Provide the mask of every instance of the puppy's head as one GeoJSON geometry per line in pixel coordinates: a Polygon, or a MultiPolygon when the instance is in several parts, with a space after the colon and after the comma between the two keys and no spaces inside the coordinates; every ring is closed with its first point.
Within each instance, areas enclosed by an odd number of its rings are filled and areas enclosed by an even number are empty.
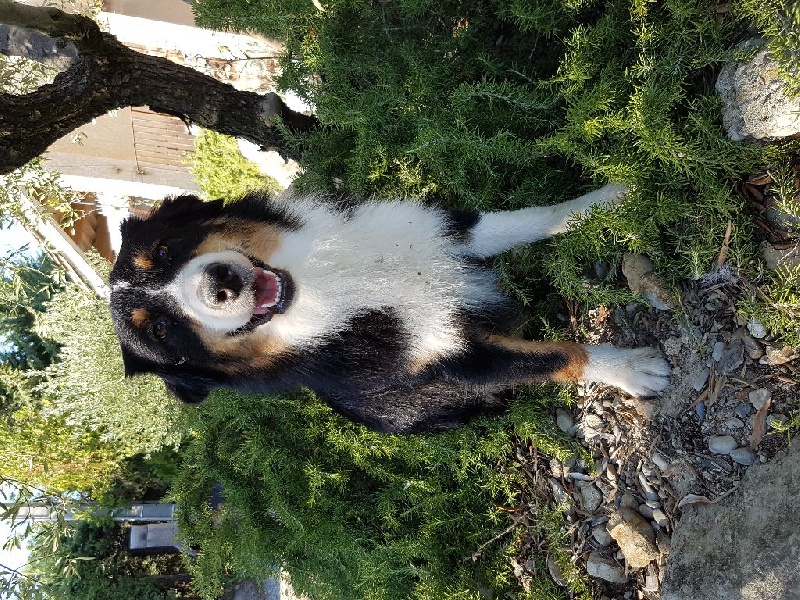
{"type": "Polygon", "coordinates": [[[205,398],[209,391],[248,371],[266,367],[281,351],[262,326],[291,307],[293,283],[289,271],[270,266],[270,259],[280,246],[283,233],[299,226],[291,216],[269,204],[261,196],[253,195],[226,206],[220,201],[204,203],[192,195],[167,200],[145,219],[131,218],[122,224],[123,244],[110,278],[112,315],[122,350],[126,375],[152,371],[162,377],[171,391],[184,401],[197,402],[205,398]]]}

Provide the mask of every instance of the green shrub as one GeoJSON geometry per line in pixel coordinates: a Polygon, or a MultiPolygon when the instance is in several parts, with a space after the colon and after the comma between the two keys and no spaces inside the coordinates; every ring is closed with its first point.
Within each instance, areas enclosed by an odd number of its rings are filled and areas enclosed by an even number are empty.
{"type": "Polygon", "coordinates": [[[600,260],[616,265],[625,250],[647,253],[670,279],[697,277],[713,268],[729,218],[736,224],[730,260],[737,267],[746,266],[754,253],[740,201],[732,192],[732,181],[751,171],[761,160],[760,148],[728,141],[719,121],[719,103],[707,75],[733,54],[734,41],[745,25],[734,12],[719,12],[717,0],[672,0],[662,3],[627,0],[587,1],[553,0],[502,2],[410,0],[382,3],[337,0],[322,3],[324,12],[307,2],[205,0],[193,6],[201,25],[257,30],[287,41],[280,84],[311,100],[324,127],[300,139],[306,149],[298,187],[331,188],[336,180],[364,195],[423,195],[447,204],[488,210],[554,202],[578,195],[609,180],[627,181],[634,189],[630,202],[611,215],[596,219],[568,239],[542,244],[522,276],[540,280],[545,272],[554,275],[559,293],[596,302],[620,300],[614,280],[586,286],[587,267],[600,260]]]}
{"type": "Polygon", "coordinates": [[[217,392],[195,412],[188,414],[194,435],[172,495],[180,505],[180,528],[186,545],[202,549],[193,565],[195,586],[208,598],[215,598],[227,576],[260,578],[281,565],[288,573],[296,589],[315,599],[382,600],[409,598],[433,600],[480,598],[479,589],[514,590],[514,579],[507,555],[515,545],[503,507],[514,504],[519,480],[510,452],[511,430],[553,452],[564,452],[559,443],[542,435],[536,424],[543,422],[542,407],[549,394],[532,387],[526,390],[527,402],[516,404],[510,416],[438,436],[392,436],[375,433],[345,421],[310,395],[264,399],[217,392]],[[223,485],[224,507],[215,515],[208,503],[215,483],[223,485]]]}
{"type": "Polygon", "coordinates": [[[240,152],[235,138],[204,129],[195,139],[195,151],[191,157],[191,170],[200,187],[203,195],[206,199],[227,198],[237,198],[254,189],[263,189],[267,191],[276,191],[281,188],[275,179],[261,174],[257,166],[245,158],[240,152]]]}
{"type": "Polygon", "coordinates": [[[38,389],[43,396],[53,399],[53,410],[75,424],[97,433],[103,442],[113,443],[122,457],[157,451],[163,447],[177,447],[182,437],[178,419],[181,405],[166,390],[162,382],[153,375],[124,379],[122,359],[107,303],[94,294],[71,284],[52,298],[45,311],[37,316],[37,332],[45,339],[51,340],[60,346],[58,358],[43,371],[43,380],[38,389]]]}

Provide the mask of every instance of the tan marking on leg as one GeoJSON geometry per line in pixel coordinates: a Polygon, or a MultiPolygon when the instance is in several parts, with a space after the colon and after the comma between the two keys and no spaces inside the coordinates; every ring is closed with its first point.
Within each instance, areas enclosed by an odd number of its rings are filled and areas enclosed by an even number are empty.
{"type": "Polygon", "coordinates": [[[133,258],[133,265],[137,268],[141,270],[149,270],[153,268],[154,264],[150,256],[144,253],[138,253],[133,258]]]}
{"type": "Polygon", "coordinates": [[[145,309],[141,308],[137,308],[132,310],[131,315],[131,321],[133,325],[137,328],[142,329],[148,326],[150,322],[151,318],[150,313],[145,309]]]}
{"type": "Polygon", "coordinates": [[[195,254],[200,255],[228,250],[235,250],[253,257],[267,264],[276,251],[280,248],[284,231],[277,227],[236,220],[223,223],[225,230],[210,234],[198,247],[195,254]]]}
{"type": "Polygon", "coordinates": [[[552,342],[532,341],[511,337],[506,337],[492,334],[485,337],[486,341],[494,345],[503,347],[513,351],[528,354],[542,354],[556,352],[564,355],[567,359],[567,364],[562,368],[552,373],[549,377],[552,381],[561,383],[578,381],[583,378],[584,371],[589,359],[588,352],[583,344],[572,342],[552,342]]]}

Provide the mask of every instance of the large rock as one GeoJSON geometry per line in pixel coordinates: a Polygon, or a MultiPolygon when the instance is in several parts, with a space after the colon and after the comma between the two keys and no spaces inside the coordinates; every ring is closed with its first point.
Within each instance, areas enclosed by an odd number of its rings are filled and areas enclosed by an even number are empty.
{"type": "Polygon", "coordinates": [[[662,589],[661,600],[800,600],[800,529],[797,516],[800,499],[800,443],[795,443],[788,456],[748,470],[742,481],[739,491],[715,505],[690,505],[686,507],[672,538],[672,548],[662,589]]]}
{"type": "MultiPolygon", "coordinates": [[[[747,63],[731,63],[726,65],[719,74],[716,87],[724,102],[723,121],[729,135],[734,141],[749,140],[773,141],[800,133],[800,99],[789,97],[786,93],[786,83],[778,74],[776,65],[768,56],[767,49],[762,49],[747,63]]],[[[751,40],[748,44],[759,44],[761,40],[751,40]]]]}

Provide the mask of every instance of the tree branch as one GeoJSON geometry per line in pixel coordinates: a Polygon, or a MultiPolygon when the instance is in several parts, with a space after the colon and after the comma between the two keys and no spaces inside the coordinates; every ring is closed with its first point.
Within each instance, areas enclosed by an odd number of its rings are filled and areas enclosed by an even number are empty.
{"type": "Polygon", "coordinates": [[[275,148],[285,156],[298,158],[299,152],[289,148],[276,125],[279,120],[292,132],[310,131],[319,124],[315,118],[290,110],[274,92],[263,95],[241,91],[194,70],[162,58],[138,53],[120,43],[112,35],[101,32],[95,22],[79,15],[70,15],[52,7],[45,8],[26,6],[10,0],[0,0],[0,22],[36,29],[54,37],[69,39],[78,49],[79,55],[69,68],[58,75],[53,82],[25,95],[0,94],[0,174],[8,173],[41,154],[57,139],[111,110],[128,106],[149,106],[152,110],[181,116],[203,127],[226,134],[245,138],[265,148],[275,148]]]}

